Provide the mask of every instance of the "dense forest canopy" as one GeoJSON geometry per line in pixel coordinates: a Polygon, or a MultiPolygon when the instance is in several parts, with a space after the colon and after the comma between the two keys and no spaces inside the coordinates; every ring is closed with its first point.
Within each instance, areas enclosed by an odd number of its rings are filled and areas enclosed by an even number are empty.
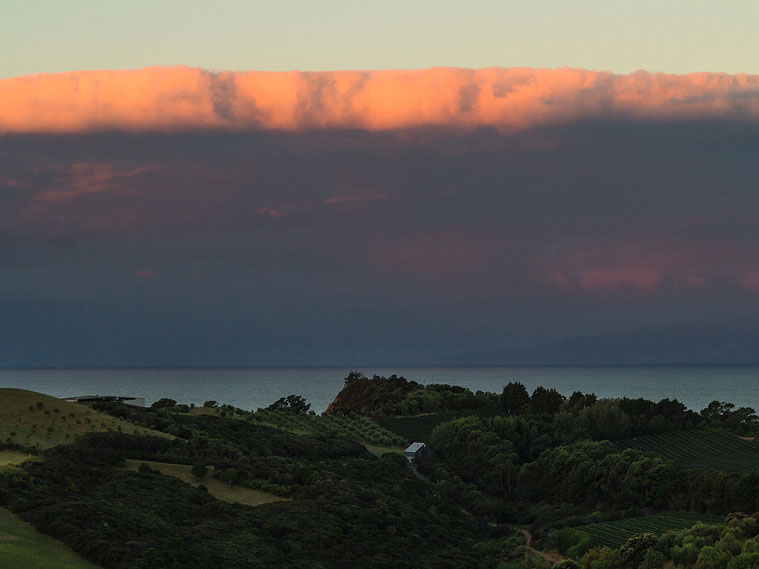
{"type": "Polygon", "coordinates": [[[434,414],[463,410],[474,411],[491,410],[497,414],[512,415],[532,415],[566,413],[575,416],[587,435],[595,439],[611,438],[616,439],[671,430],[688,429],[705,425],[730,431],[740,435],[751,435],[759,432],[759,418],[753,409],[746,407],[737,408],[731,403],[714,401],[699,413],[688,409],[680,401],[667,399],[655,402],[641,398],[620,398],[600,400],[593,394],[587,394],[577,391],[566,397],[555,389],[539,386],[530,394],[521,382],[508,382],[500,394],[480,391],[475,392],[460,386],[433,383],[425,385],[394,375],[387,377],[374,375],[371,379],[354,370],[346,377],[344,386],[327,409],[327,413],[355,412],[374,417],[434,414]]]}

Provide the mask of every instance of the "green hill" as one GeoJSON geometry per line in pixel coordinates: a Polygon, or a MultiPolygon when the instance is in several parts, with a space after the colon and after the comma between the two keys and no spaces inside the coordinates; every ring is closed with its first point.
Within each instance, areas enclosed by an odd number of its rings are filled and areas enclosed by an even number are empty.
{"type": "Polygon", "coordinates": [[[97,569],[99,567],[87,561],[72,551],[62,543],[48,536],[38,533],[32,525],[23,521],[7,510],[0,508],[0,567],[4,568],[35,569],[97,569]]]}
{"type": "Polygon", "coordinates": [[[22,389],[8,388],[0,388],[0,443],[12,443],[24,446],[45,449],[61,444],[72,442],[76,436],[92,432],[117,431],[128,433],[151,434],[164,437],[168,435],[137,426],[127,421],[94,410],[86,406],[65,401],[51,396],[22,389]]]}
{"type": "Polygon", "coordinates": [[[759,471],[759,442],[745,440],[733,435],[700,431],[673,431],[664,433],[621,440],[615,444],[621,449],[631,448],[644,452],[652,452],[677,461],[686,467],[742,473],[759,471]]]}

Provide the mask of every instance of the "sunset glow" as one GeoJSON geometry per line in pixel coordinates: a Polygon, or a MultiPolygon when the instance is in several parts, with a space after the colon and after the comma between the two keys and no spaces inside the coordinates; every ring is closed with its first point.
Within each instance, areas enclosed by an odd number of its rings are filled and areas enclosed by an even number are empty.
{"type": "Polygon", "coordinates": [[[31,342],[35,318],[47,318],[51,298],[61,315],[50,330],[76,355],[85,345],[103,343],[115,324],[140,354],[154,353],[148,336],[166,349],[156,361],[176,360],[197,331],[234,340],[196,357],[221,362],[291,362],[292,346],[324,345],[324,358],[381,357],[412,344],[410,360],[454,352],[633,326],[710,319],[742,319],[753,310],[759,290],[759,232],[756,225],[759,133],[759,75],[706,73],[680,75],[642,72],[623,74],[572,69],[489,68],[314,72],[214,72],[188,67],[153,67],[142,69],[29,75],[0,80],[0,224],[7,239],[0,251],[10,320],[31,342]],[[28,318],[28,296],[37,299],[28,318]]]}
{"type": "Polygon", "coordinates": [[[0,567],[248,569],[399,569],[722,569],[759,567],[759,234],[759,0],[610,2],[606,0],[348,2],[344,0],[224,1],[0,0],[0,540],[0,567]]]}
{"type": "Polygon", "coordinates": [[[269,130],[356,129],[376,131],[432,127],[466,128],[493,127],[504,133],[587,120],[659,120],[720,119],[759,121],[759,75],[731,75],[716,73],[672,75],[641,72],[623,75],[566,68],[557,70],[514,68],[467,69],[441,68],[410,71],[277,72],[211,72],[182,66],[128,71],[96,71],[27,76],[0,80],[0,133],[77,133],[115,130],[130,132],[170,132],[196,130],[269,130]]]}

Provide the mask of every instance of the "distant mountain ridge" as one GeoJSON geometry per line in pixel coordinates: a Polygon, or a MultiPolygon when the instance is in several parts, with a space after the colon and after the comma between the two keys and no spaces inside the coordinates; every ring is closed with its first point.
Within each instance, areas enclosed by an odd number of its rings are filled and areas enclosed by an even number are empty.
{"type": "Polygon", "coordinates": [[[449,365],[706,365],[759,364],[759,327],[732,327],[703,323],[694,325],[640,328],[622,332],[572,337],[562,340],[524,348],[508,349],[456,355],[446,358],[449,365]]]}

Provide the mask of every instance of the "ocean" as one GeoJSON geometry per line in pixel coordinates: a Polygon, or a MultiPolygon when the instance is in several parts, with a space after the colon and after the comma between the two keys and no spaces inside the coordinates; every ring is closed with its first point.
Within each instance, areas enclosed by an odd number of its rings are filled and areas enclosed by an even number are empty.
{"type": "MultiPolygon", "coordinates": [[[[307,368],[191,369],[46,369],[0,370],[0,387],[15,387],[37,391],[58,397],[82,395],[90,393],[144,397],[148,405],[164,396],[183,403],[201,405],[208,399],[251,410],[266,406],[281,397],[291,394],[303,395],[317,413],[323,412],[342,387],[350,368],[330,367],[307,368]]],[[[657,401],[664,398],[677,399],[690,408],[698,411],[716,399],[759,410],[759,366],[662,366],[614,367],[374,367],[355,368],[368,376],[396,374],[421,383],[446,383],[464,386],[473,389],[499,393],[508,381],[520,381],[531,391],[539,385],[557,390],[567,396],[576,390],[595,393],[599,397],[642,397],[657,401]]]]}

